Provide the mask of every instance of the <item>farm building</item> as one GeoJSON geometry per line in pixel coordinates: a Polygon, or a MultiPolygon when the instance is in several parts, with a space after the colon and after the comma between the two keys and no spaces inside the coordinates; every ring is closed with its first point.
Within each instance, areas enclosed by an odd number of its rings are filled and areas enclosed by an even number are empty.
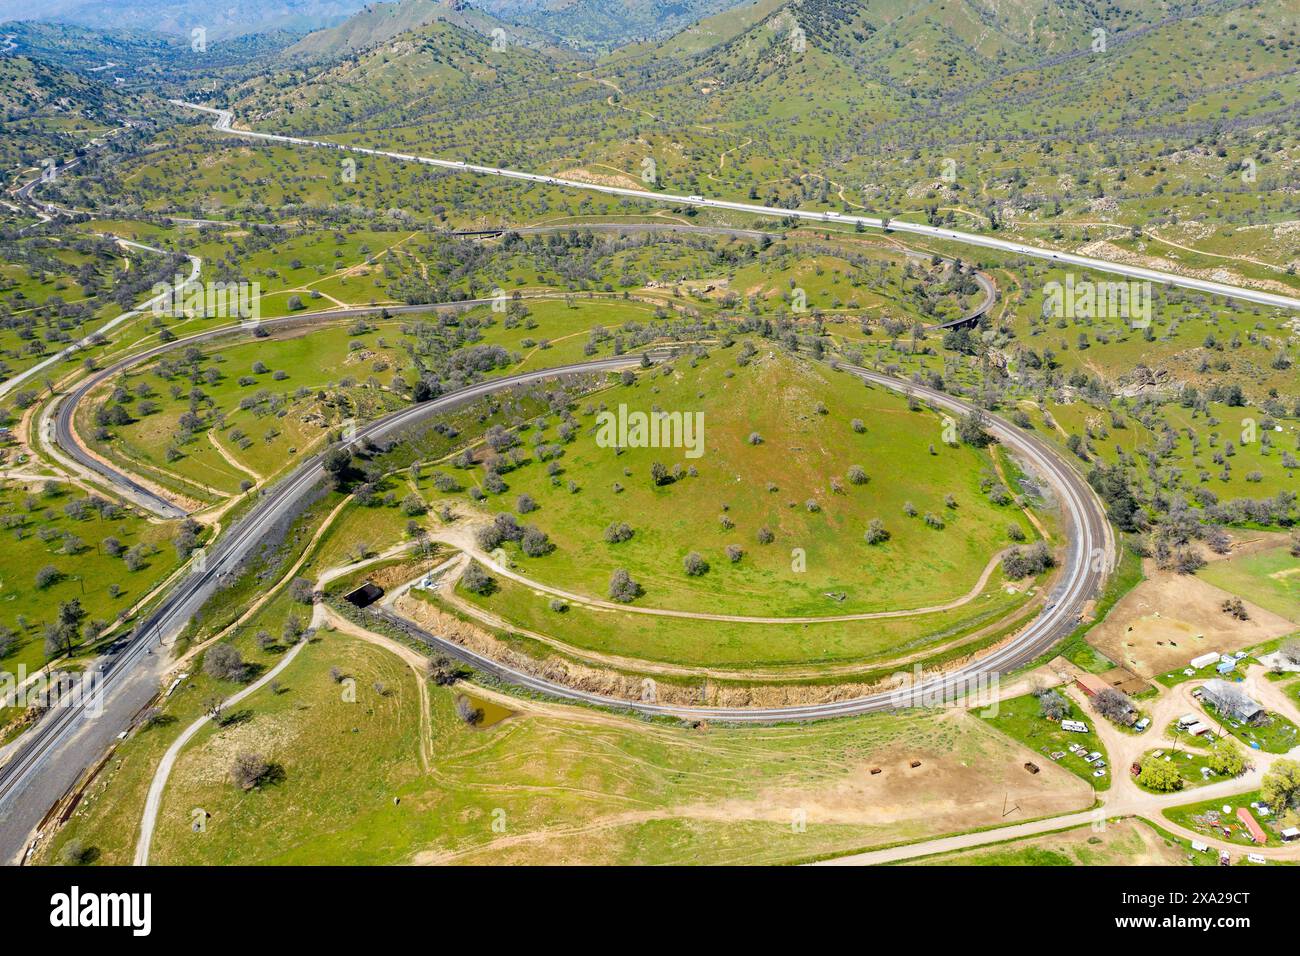
{"type": "Polygon", "coordinates": [[[1110,685],[1105,681],[1096,675],[1085,673],[1081,673],[1075,679],[1075,685],[1089,697],[1093,697],[1105,690],[1111,689],[1110,685]]]}
{"type": "Polygon", "coordinates": [[[1208,652],[1193,658],[1190,662],[1190,666],[1195,669],[1206,667],[1220,659],[1219,652],[1208,652]]]}
{"type": "Polygon", "coordinates": [[[1264,715],[1264,708],[1233,684],[1226,681],[1215,679],[1206,682],[1201,689],[1204,700],[1213,705],[1221,716],[1230,717],[1246,723],[1264,715]]]}
{"type": "Polygon", "coordinates": [[[1289,842],[1300,839],[1300,827],[1289,827],[1281,831],[1282,840],[1289,842]]]}
{"type": "Polygon", "coordinates": [[[1249,809],[1245,807],[1241,807],[1237,811],[1238,818],[1246,828],[1254,842],[1259,845],[1264,845],[1267,841],[1267,837],[1249,809]]]}

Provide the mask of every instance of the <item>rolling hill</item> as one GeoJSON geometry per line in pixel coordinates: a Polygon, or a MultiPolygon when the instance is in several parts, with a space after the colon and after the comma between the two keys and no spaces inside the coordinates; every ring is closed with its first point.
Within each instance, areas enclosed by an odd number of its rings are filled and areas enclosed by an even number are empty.
{"type": "Polygon", "coordinates": [[[282,0],[272,5],[253,0],[228,0],[218,6],[201,0],[37,0],[0,0],[0,21],[35,20],[64,22],[100,29],[133,29],[189,36],[191,29],[204,27],[210,40],[275,30],[304,32],[337,23],[361,7],[364,0],[282,0]]]}
{"type": "Polygon", "coordinates": [[[324,60],[335,59],[373,48],[403,34],[439,22],[445,22],[470,32],[491,37],[497,29],[508,42],[562,54],[542,33],[527,27],[507,25],[460,0],[399,0],[370,4],[341,24],[311,33],[289,48],[284,55],[291,59],[324,60]]]}
{"type": "Polygon", "coordinates": [[[476,5],[505,21],[547,33],[574,49],[590,53],[607,51],[632,42],[666,37],[702,19],[739,5],[740,0],[624,0],[614,3],[603,0],[477,0],[476,5]]]}

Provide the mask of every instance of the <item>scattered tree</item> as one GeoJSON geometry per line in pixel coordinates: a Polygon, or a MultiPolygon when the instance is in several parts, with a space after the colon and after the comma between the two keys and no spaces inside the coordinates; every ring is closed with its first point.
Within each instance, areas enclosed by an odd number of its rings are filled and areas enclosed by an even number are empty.
{"type": "Polygon", "coordinates": [[[642,595],[643,591],[639,583],[634,580],[626,570],[621,568],[615,570],[611,576],[609,587],[609,595],[612,600],[622,603],[630,603],[642,595]]]}

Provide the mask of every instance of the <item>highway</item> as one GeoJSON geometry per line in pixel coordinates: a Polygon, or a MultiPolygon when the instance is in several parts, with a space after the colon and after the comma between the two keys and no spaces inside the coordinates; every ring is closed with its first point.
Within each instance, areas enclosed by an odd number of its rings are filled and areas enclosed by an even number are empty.
{"type": "MultiPolygon", "coordinates": [[[[247,333],[242,325],[221,326],[185,337],[130,356],[87,376],[65,397],[45,409],[41,417],[43,433],[52,438],[59,451],[67,455],[82,467],[98,474],[129,500],[158,517],[166,519],[184,518],[187,512],[88,451],[80,441],[75,430],[75,415],[80,404],[91,391],[128,370],[176,349],[247,333]]],[[[261,320],[258,326],[266,329],[291,328],[321,321],[343,320],[381,313],[386,308],[377,306],[342,309],[325,312],[261,320]]],[[[492,303],[490,298],[441,303],[386,307],[390,314],[426,312],[437,309],[465,307],[492,303]]]]}
{"type": "MultiPolygon", "coordinates": [[[[1062,517],[1068,544],[1062,568],[1044,611],[1009,642],[965,666],[893,691],[830,703],[746,709],[666,705],[648,701],[634,702],[581,691],[506,666],[430,632],[383,608],[372,613],[414,638],[500,680],[564,700],[651,715],[740,723],[765,723],[827,719],[958,700],[982,679],[1011,672],[1037,659],[1078,626],[1086,604],[1096,596],[1117,559],[1115,540],[1101,502],[1083,478],[1052,446],[1001,418],[989,415],[989,430],[1007,447],[1020,454],[1054,489],[1062,506],[1062,517]]],[[[973,410],[969,403],[932,389],[861,368],[840,365],[843,370],[877,386],[911,394],[957,416],[973,410]]]]}
{"type": "MultiPolygon", "coordinates": [[[[105,334],[169,299],[174,290],[170,288],[133,309],[108,320],[89,335],[0,383],[0,398],[48,368],[68,358],[81,348],[88,347],[96,336],[105,334]]],[[[34,196],[34,189],[45,180],[39,176],[11,191],[13,195],[48,220],[47,211],[68,212],[42,202],[34,196]]],[[[168,251],[156,247],[123,238],[98,234],[104,238],[110,238],[122,246],[166,256],[168,251]]],[[[179,287],[184,288],[197,280],[201,272],[202,260],[192,255],[188,257],[191,267],[190,274],[179,287]]],[[[80,160],[75,159],[56,168],[55,176],[62,175],[79,165],[80,160]]]]}
{"type": "MultiPolygon", "coordinates": [[[[99,475],[124,497],[159,518],[176,519],[184,517],[187,512],[87,450],[75,432],[75,412],[87,395],[106,382],[135,367],[180,347],[190,346],[241,333],[243,325],[225,325],[135,354],[95,372],[79,383],[69,395],[44,409],[41,418],[42,433],[52,440],[58,451],[68,456],[80,466],[99,475]]],[[[352,307],[260,320],[259,327],[270,330],[350,319],[386,312],[391,315],[414,314],[445,309],[460,309],[492,304],[495,300],[479,298],[424,304],[352,307]]],[[[732,235],[753,238],[761,237],[763,233],[708,226],[685,226],[673,224],[597,224],[585,224],[580,228],[621,232],[658,231],[732,235]]],[[[987,274],[976,271],[971,274],[982,290],[982,298],[959,317],[928,328],[942,330],[972,322],[991,308],[997,293],[995,284],[987,274]]],[[[519,227],[520,234],[541,234],[568,230],[568,226],[519,227]]],[[[116,319],[98,331],[102,331],[153,306],[155,299],[116,319]]],[[[185,284],[196,280],[201,261],[192,256],[193,271],[185,284]]],[[[906,255],[922,258],[926,256],[906,248],[906,255]]],[[[499,230],[482,235],[500,235],[499,230]]]]}
{"type": "MultiPolygon", "coordinates": [[[[52,803],[78,779],[157,691],[163,653],[152,653],[164,637],[179,633],[220,585],[283,521],[291,517],[325,476],[320,453],[302,462],[285,480],[275,486],[207,552],[204,561],[181,580],[117,651],[100,659],[104,712],[96,717],[82,702],[53,710],[22,736],[12,756],[0,769],[0,860],[15,860],[52,803]]],[[[511,375],[476,384],[400,410],[359,428],[354,441],[388,439],[429,417],[497,391],[569,375],[596,373],[635,366],[641,358],[636,354],[511,375]]]]}
{"type": "MultiPolygon", "coordinates": [[[[152,653],[162,638],[178,633],[222,583],[280,523],[296,513],[302,501],[324,478],[320,454],[302,462],[288,477],[263,495],[250,512],[218,540],[202,565],[183,578],[118,651],[101,659],[104,714],[94,718],[80,704],[54,710],[21,738],[13,757],[0,768],[0,860],[16,857],[56,796],[65,792],[114,740],[156,691],[163,655],[152,653]]],[[[1063,567],[1044,612],[1010,641],[963,668],[891,692],[824,704],[750,709],[675,707],[649,702],[629,702],[576,691],[500,665],[402,621],[398,624],[419,638],[507,682],[565,699],[651,714],[744,723],[821,719],[906,707],[932,700],[957,700],[980,676],[1007,672],[1036,659],[1076,626],[1086,603],[1095,596],[1114,560],[1114,541],[1100,501],[1076,471],[1050,445],[1005,421],[990,415],[990,430],[1052,485],[1062,505],[1064,528],[1069,545],[1063,567]]],[[[505,389],[567,375],[597,373],[630,367],[640,361],[638,355],[596,360],[489,380],[398,411],[361,428],[355,438],[381,441],[459,404],[505,389]]],[[[861,368],[842,367],[875,385],[911,393],[955,415],[970,411],[968,403],[943,393],[861,368]]]]}
{"type": "MultiPolygon", "coordinates": [[[[128,639],[99,661],[105,711],[96,717],[80,705],[53,710],[21,738],[0,771],[0,859],[16,859],[50,806],[106,750],[156,692],[164,655],[152,652],[162,639],[179,632],[223,582],[302,502],[324,478],[320,454],[301,462],[285,479],[263,494],[251,510],[214,544],[203,563],[182,579],[128,639]]],[[[631,702],[586,694],[506,668],[434,635],[416,633],[418,637],[506,681],[561,698],[651,714],[746,723],[820,719],[911,706],[930,699],[957,700],[977,677],[1010,671],[1034,659],[1075,628],[1086,603],[1095,596],[1114,560],[1114,541],[1100,502],[1075,470],[1049,444],[991,415],[989,429],[1051,483],[1062,505],[1064,528],[1069,543],[1064,565],[1044,612],[1010,641],[966,667],[922,681],[915,687],[833,703],[743,710],[705,707],[672,707],[652,702],[631,702]]],[[[568,375],[596,373],[631,367],[640,355],[604,359],[493,379],[398,411],[361,428],[355,439],[383,440],[459,404],[508,388],[568,375]]],[[[106,377],[173,348],[239,331],[237,325],[209,331],[130,357],[88,378],[59,406],[55,439],[72,455],[78,447],[71,432],[76,402],[106,377]]],[[[865,369],[841,367],[875,385],[910,393],[956,415],[968,412],[971,406],[952,396],[865,369]]],[[[264,325],[299,323],[321,318],[346,318],[350,312],[338,312],[265,321],[264,325]]],[[[437,306],[389,307],[389,312],[426,310],[437,306]]],[[[77,459],[103,474],[104,464],[77,459]]],[[[981,283],[987,293],[982,306],[992,301],[992,286],[981,283]]],[[[357,314],[374,313],[370,308],[353,310],[357,314]]]]}
{"type": "MultiPolygon", "coordinates": [[[[175,100],[171,104],[204,112],[214,116],[213,128],[222,133],[269,142],[337,150],[534,183],[603,193],[637,200],[701,208],[716,208],[773,218],[790,218],[827,223],[840,223],[884,230],[885,222],[880,218],[848,215],[832,211],[791,209],[707,198],[698,194],[688,196],[581,182],[548,175],[395,152],[234,128],[232,111],[175,100]]],[[[1272,293],[1059,251],[985,235],[890,219],[888,230],[950,241],[1156,283],[1269,306],[1300,310],[1300,298],[1272,293]]]]}

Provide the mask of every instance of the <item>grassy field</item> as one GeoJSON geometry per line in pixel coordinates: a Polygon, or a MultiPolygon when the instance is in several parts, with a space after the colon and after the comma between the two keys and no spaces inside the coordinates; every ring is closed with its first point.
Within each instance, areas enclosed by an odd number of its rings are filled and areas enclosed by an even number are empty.
{"type": "MultiPolygon", "coordinates": [[[[1207,774],[1202,771],[1208,769],[1209,755],[1205,744],[1198,738],[1191,738],[1185,735],[1180,738],[1184,746],[1176,750],[1165,749],[1156,751],[1149,751],[1140,759],[1144,760],[1156,753],[1161,754],[1158,758],[1170,763],[1178,772],[1183,784],[1183,790],[1231,779],[1224,775],[1212,773],[1207,774]]],[[[1134,778],[1139,787],[1146,789],[1134,778]]]]}
{"type": "Polygon", "coordinates": [[[1223,589],[1239,595],[1266,609],[1300,623],[1300,561],[1291,556],[1289,548],[1284,546],[1256,553],[1214,562],[1198,572],[1200,577],[1223,589]]]}
{"type": "Polygon", "coordinates": [[[1286,717],[1275,712],[1269,712],[1264,716],[1260,725],[1246,724],[1231,718],[1219,716],[1212,704],[1203,704],[1204,709],[1215,719],[1216,723],[1234,736],[1249,748],[1259,749],[1269,753],[1286,753],[1300,743],[1300,729],[1286,717]]]}
{"type": "Polygon", "coordinates": [[[1050,753],[1063,753],[1057,762],[1064,768],[1087,782],[1100,792],[1110,789],[1113,772],[1127,772],[1127,768],[1110,767],[1106,749],[1093,728],[1094,721],[1090,715],[1079,712],[1078,706],[1066,698],[1071,710],[1066,719],[1083,720],[1090,728],[1086,734],[1064,730],[1058,721],[1051,721],[1041,716],[1039,701],[1033,694],[1000,701],[994,714],[980,716],[991,725],[1040,755],[1036,762],[1040,767],[1051,762],[1050,753]],[[1083,761],[1083,755],[1099,751],[1108,765],[1103,776],[1095,777],[1095,765],[1083,761]],[[1083,753],[1073,753],[1068,750],[1070,743],[1085,747],[1083,753]]]}
{"type": "Polygon", "coordinates": [[[562,614],[551,609],[549,596],[522,584],[501,578],[492,594],[478,595],[459,589],[459,596],[517,626],[555,638],[575,648],[648,660],[698,666],[774,668],[829,663],[879,663],[882,667],[902,656],[963,639],[987,627],[1000,634],[999,622],[1024,604],[1025,599],[994,586],[976,600],[953,611],[891,619],[810,624],[762,624],[706,621],[593,609],[571,604],[562,614]]]}
{"type": "MultiPolygon", "coordinates": [[[[414,673],[387,652],[328,631],[285,670],[278,694],[266,688],[247,700],[237,721],[205,731],[186,749],[172,774],[153,847],[153,863],[581,863],[700,863],[784,862],[996,822],[1009,784],[1030,816],[1066,802],[1086,807],[1087,799],[1070,778],[1058,772],[1031,778],[1020,767],[1016,748],[959,712],[873,717],[796,727],[691,729],[535,704],[489,726],[470,728],[456,715],[455,692],[431,687],[427,719],[414,673]],[[234,754],[257,750],[278,768],[272,781],[246,793],[228,781],[234,754]],[[334,667],[356,681],[356,703],[349,702],[329,671],[334,667]],[[192,830],[196,809],[205,811],[203,832],[192,830]],[[432,762],[426,770],[420,756],[422,739],[432,762]]],[[[131,776],[120,770],[79,809],[60,840],[78,839],[107,864],[128,855],[149,757],[138,744],[122,758],[137,769],[131,776]]]]}
{"type": "MultiPolygon", "coordinates": [[[[624,567],[644,588],[643,605],[739,615],[810,616],[921,608],[955,600],[970,592],[995,553],[1012,543],[1007,528],[1034,535],[1020,509],[991,502],[987,489],[997,483],[987,453],[943,443],[944,420],[924,410],[909,410],[905,398],[770,349],[742,367],[728,349],[695,363],[681,362],[602,395],[602,407],[618,413],[680,412],[702,422],[699,448],[603,447],[600,420],[592,404],[577,420],[582,430],[566,445],[556,422],[533,426],[521,435],[524,448],[555,445],[564,451],[553,468],[535,451],[503,475],[507,488],[487,498],[488,511],[518,511],[519,497],[529,495],[537,509],[518,517],[545,530],[557,548],[550,554],[532,559],[513,549],[511,559],[530,577],[603,599],[613,570],[624,567]],[[603,538],[606,527],[620,521],[632,526],[632,539],[612,544],[603,538]],[[692,577],[683,571],[683,559],[694,550],[710,565],[707,573],[692,577]],[[863,539],[871,519],[880,518],[891,538],[873,546],[863,539]],[[654,483],[650,475],[653,463],[681,470],[681,478],[654,483]],[[744,554],[733,562],[724,551],[731,544],[744,554]],[[849,477],[855,465],[864,472],[861,484],[849,477]],[[758,537],[764,527],[773,534],[769,544],[758,537]],[[938,527],[927,526],[925,514],[935,515],[938,527]]],[[[456,476],[469,489],[484,476],[478,471],[456,476]]]]}
{"type": "MultiPolygon", "coordinates": [[[[328,428],[350,418],[366,419],[398,403],[387,391],[400,355],[396,348],[397,324],[391,322],[358,330],[341,322],[282,338],[228,343],[191,356],[148,365],[114,380],[104,397],[125,411],[128,420],[95,440],[96,446],[131,469],[154,475],[186,493],[208,498],[237,493],[243,480],[258,482],[290,464],[293,459],[322,440],[328,428]],[[189,428],[185,424],[194,413],[199,419],[189,428]]],[[[78,422],[82,435],[96,436],[94,403],[88,403],[78,422]]]]}
{"type": "Polygon", "coordinates": [[[0,523],[6,531],[6,542],[0,550],[0,628],[14,636],[3,665],[9,671],[21,664],[32,670],[45,662],[44,626],[55,622],[60,603],[77,599],[87,614],[86,623],[109,624],[132,607],[181,564],[171,542],[176,530],[176,523],[151,523],[122,510],[101,510],[85,503],[85,494],[63,482],[27,483],[4,481],[0,483],[0,523]],[[39,570],[53,567],[55,576],[44,587],[36,582],[39,570]],[[129,569],[125,553],[135,550],[136,570],[129,569]]]}

